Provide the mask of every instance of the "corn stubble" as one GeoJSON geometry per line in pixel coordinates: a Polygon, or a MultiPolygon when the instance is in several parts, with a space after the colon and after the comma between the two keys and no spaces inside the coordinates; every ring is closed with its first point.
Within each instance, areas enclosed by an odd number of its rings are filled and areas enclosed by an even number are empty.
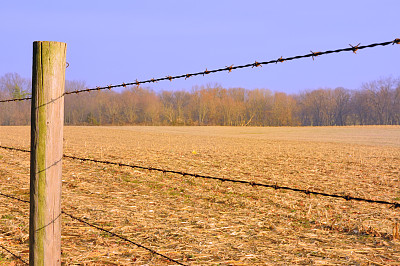
{"type": "MultiPolygon", "coordinates": [[[[297,193],[156,172],[68,160],[63,161],[63,210],[189,265],[341,264],[376,265],[396,265],[400,263],[399,210],[382,205],[305,195],[297,193]]],[[[66,127],[64,145],[65,154],[230,178],[282,185],[319,191],[400,202],[400,139],[400,127],[245,128],[235,127],[66,127]]],[[[64,265],[172,265],[173,263],[109,235],[63,216],[62,257],[64,265]]],[[[28,259],[28,222],[29,206],[4,198],[0,202],[0,242],[24,259],[28,259]]],[[[0,149],[0,192],[29,199],[29,155],[0,149]]],[[[29,127],[0,127],[1,145],[29,148],[29,127]]],[[[7,264],[17,260],[0,250],[0,263],[7,264]]]]}

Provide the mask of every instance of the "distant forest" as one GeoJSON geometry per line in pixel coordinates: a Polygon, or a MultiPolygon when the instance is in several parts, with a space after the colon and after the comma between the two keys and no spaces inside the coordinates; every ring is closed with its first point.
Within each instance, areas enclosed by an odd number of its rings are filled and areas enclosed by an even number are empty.
{"type": "MultiPolygon", "coordinates": [[[[195,87],[188,91],[168,91],[156,92],[150,89],[139,87],[128,87],[121,92],[103,91],[65,96],[65,125],[72,125],[210,125],[233,126],[333,126],[356,125],[400,125],[400,78],[385,78],[364,83],[358,90],[350,90],[340,87],[308,90],[295,94],[287,94],[283,92],[276,92],[266,89],[224,88],[219,85],[195,87]]],[[[9,73],[0,77],[0,99],[21,98],[29,96],[31,92],[31,81],[15,73],[9,73]]],[[[22,102],[0,103],[0,125],[30,125],[30,101],[22,102]]],[[[66,81],[66,91],[78,90],[86,88],[85,83],[78,81],[66,81]]]]}

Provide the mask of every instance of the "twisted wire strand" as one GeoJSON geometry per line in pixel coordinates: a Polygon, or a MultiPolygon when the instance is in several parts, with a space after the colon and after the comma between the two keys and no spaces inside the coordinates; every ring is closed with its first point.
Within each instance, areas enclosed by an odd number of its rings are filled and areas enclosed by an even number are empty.
{"type": "MultiPolygon", "coordinates": [[[[230,72],[237,69],[258,67],[269,64],[278,63],[300,59],[305,58],[312,58],[313,60],[318,56],[336,53],[347,52],[351,52],[355,53],[359,50],[381,46],[386,46],[392,44],[400,44],[400,39],[396,38],[395,40],[384,42],[378,43],[374,43],[367,45],[361,45],[360,44],[354,46],[350,44],[350,47],[333,50],[329,50],[321,52],[317,52],[309,51],[312,53],[285,58],[281,57],[273,60],[250,63],[244,65],[240,65],[236,66],[232,65],[217,69],[212,70],[208,70],[192,73],[184,74],[173,76],[168,76],[160,78],[154,79],[154,78],[146,80],[119,84],[80,90],[66,92],[62,95],[78,94],[84,92],[98,91],[120,87],[124,87],[134,85],[138,86],[141,84],[154,83],[167,80],[171,81],[177,79],[188,78],[201,75],[203,76],[208,74],[226,71],[230,72]]],[[[29,100],[32,98],[30,97],[26,97],[28,98],[16,99],[0,100],[0,103],[5,102],[9,102],[29,100]]]]}

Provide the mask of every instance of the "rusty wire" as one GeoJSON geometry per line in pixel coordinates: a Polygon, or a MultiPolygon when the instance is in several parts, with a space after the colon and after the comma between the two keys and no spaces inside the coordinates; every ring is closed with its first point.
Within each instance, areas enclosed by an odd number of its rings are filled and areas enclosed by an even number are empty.
{"type": "MultiPolygon", "coordinates": [[[[346,52],[350,51],[356,54],[356,51],[368,48],[371,48],[379,46],[386,46],[392,44],[400,44],[400,39],[396,38],[395,40],[385,42],[377,43],[366,45],[361,46],[360,43],[354,46],[350,44],[348,48],[344,48],[333,50],[329,50],[321,52],[314,52],[312,51],[308,54],[284,58],[282,57],[273,60],[260,62],[256,61],[252,63],[241,65],[236,66],[232,65],[217,69],[211,70],[207,69],[204,71],[173,76],[168,75],[168,76],[156,79],[154,78],[148,80],[138,81],[137,79],[133,82],[128,83],[124,83],[116,85],[109,85],[101,87],[97,87],[88,89],[78,90],[66,92],[62,95],[78,94],[84,92],[98,91],[107,89],[109,90],[113,88],[130,86],[131,85],[139,86],[140,84],[151,83],[155,83],[161,81],[167,80],[171,81],[175,79],[180,79],[182,78],[187,79],[194,76],[205,75],[212,73],[227,71],[230,72],[233,70],[245,68],[252,68],[274,63],[282,62],[311,57],[313,60],[317,57],[323,55],[335,53],[346,52]]],[[[32,98],[30,97],[26,97],[28,98],[16,99],[0,100],[0,103],[5,102],[9,102],[29,100],[32,98]]]]}
{"type": "MultiPolygon", "coordinates": [[[[142,166],[109,161],[78,157],[64,154],[63,157],[69,159],[77,160],[85,162],[90,162],[99,163],[118,166],[123,167],[127,167],[135,169],[139,169],[159,172],[176,174],[184,176],[191,176],[191,177],[207,179],[218,180],[222,182],[228,182],[245,184],[253,186],[257,186],[271,188],[276,189],[287,190],[291,191],[298,192],[308,195],[316,195],[328,197],[339,198],[347,200],[352,200],[356,201],[389,205],[394,208],[400,208],[400,203],[396,202],[391,202],[383,200],[378,200],[368,199],[346,195],[342,192],[343,195],[314,191],[306,189],[301,189],[285,186],[280,186],[276,184],[267,184],[259,183],[251,181],[217,177],[207,175],[203,175],[194,173],[189,173],[181,171],[163,169],[159,168],[142,166]]],[[[17,151],[26,152],[30,151],[18,148],[10,147],[0,146],[0,148],[17,151]]]]}
{"type": "Polygon", "coordinates": [[[29,263],[24,260],[23,260],[21,256],[17,255],[11,251],[7,249],[7,248],[0,244],[0,247],[7,252],[23,263],[26,265],[29,265],[29,263]]]}
{"type": "MultiPolygon", "coordinates": [[[[147,247],[133,241],[125,237],[118,234],[112,232],[94,224],[88,222],[84,220],[66,212],[62,209],[61,213],[75,220],[85,224],[96,229],[107,233],[113,236],[130,243],[148,251],[152,253],[160,256],[166,259],[179,265],[183,265],[186,266],[186,265],[167,256],[153,250],[147,247]]],[[[30,203],[30,201],[25,200],[0,192],[0,196],[6,197],[12,199],[25,203],[30,203]]],[[[6,250],[13,255],[18,258],[19,257],[15,255],[3,247],[6,250]]]]}

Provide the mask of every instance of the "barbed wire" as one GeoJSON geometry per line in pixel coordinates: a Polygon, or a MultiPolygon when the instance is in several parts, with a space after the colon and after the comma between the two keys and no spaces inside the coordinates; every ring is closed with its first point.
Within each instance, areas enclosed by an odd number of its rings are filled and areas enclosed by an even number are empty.
{"type": "Polygon", "coordinates": [[[24,260],[23,260],[21,256],[17,255],[9,250],[7,248],[0,244],[0,247],[7,252],[23,263],[27,265],[29,265],[29,263],[24,260]]]}
{"type": "Polygon", "coordinates": [[[7,150],[16,151],[24,152],[28,153],[31,151],[24,149],[19,148],[4,146],[0,145],[0,148],[7,150]]]}
{"type": "Polygon", "coordinates": [[[1,192],[0,193],[1,196],[16,200],[24,203],[30,203],[30,201],[21,199],[17,197],[15,197],[11,195],[5,194],[1,192]]]}
{"type": "Polygon", "coordinates": [[[0,103],[10,102],[14,102],[23,101],[30,100],[33,98],[29,97],[25,97],[27,98],[14,98],[12,99],[0,100],[0,103]]]}
{"type": "MultiPolygon", "coordinates": [[[[308,195],[316,195],[328,197],[339,198],[347,200],[347,201],[352,200],[356,201],[389,205],[394,208],[400,208],[400,203],[396,202],[391,202],[383,200],[378,200],[368,199],[346,195],[332,194],[330,193],[314,191],[306,189],[301,189],[285,186],[280,186],[276,184],[266,184],[254,182],[253,181],[241,180],[217,177],[212,176],[173,170],[170,170],[159,168],[142,166],[104,160],[100,160],[87,158],[83,158],[64,154],[63,157],[65,158],[87,162],[99,163],[118,166],[123,167],[127,167],[135,169],[139,169],[159,172],[176,174],[184,176],[191,176],[191,177],[207,179],[218,180],[222,182],[228,182],[245,184],[253,186],[257,186],[271,188],[276,189],[287,190],[291,191],[298,192],[308,195]]],[[[4,148],[10,150],[20,151],[25,152],[30,152],[23,149],[8,147],[0,146],[0,148],[4,148]]]]}
{"type": "MultiPolygon", "coordinates": [[[[154,78],[146,80],[132,82],[93,88],[66,92],[63,95],[77,94],[85,92],[97,91],[115,88],[120,87],[125,87],[133,85],[139,86],[140,84],[153,83],[166,80],[172,81],[172,80],[184,78],[187,79],[191,77],[200,75],[204,76],[213,73],[221,72],[225,71],[232,72],[232,70],[247,68],[262,67],[262,65],[277,63],[305,58],[312,58],[313,60],[318,56],[330,54],[350,51],[356,54],[358,50],[380,46],[386,46],[392,44],[400,44],[400,38],[393,39],[395,40],[385,42],[369,44],[370,45],[361,45],[360,43],[354,46],[350,44],[348,48],[342,48],[334,50],[329,50],[321,52],[317,52],[309,51],[312,53],[285,58],[281,57],[273,60],[250,63],[244,65],[240,65],[236,66],[232,65],[217,69],[211,70],[206,69],[205,71],[198,72],[178,75],[174,76],[168,76],[156,79],[154,78]]],[[[5,102],[9,102],[29,100],[32,98],[30,97],[26,97],[28,98],[16,99],[0,100],[0,103],[5,102]]]]}
{"type": "MultiPolygon", "coordinates": [[[[1,196],[16,200],[24,203],[30,203],[29,201],[18,198],[11,195],[3,194],[5,193],[0,192],[0,194],[1,196]]],[[[27,265],[29,265],[30,264],[25,261],[19,256],[13,253],[0,244],[0,247],[7,251],[7,252],[11,254],[16,258],[22,262],[27,265]]]]}
{"type": "Polygon", "coordinates": [[[186,265],[167,256],[163,254],[157,252],[149,248],[137,243],[132,241],[127,238],[120,235],[112,232],[96,225],[90,223],[84,220],[74,216],[64,211],[61,212],[73,219],[85,224],[96,229],[107,233],[113,236],[118,238],[135,245],[152,253],[160,256],[166,259],[179,265],[186,265]]]}
{"type": "MultiPolygon", "coordinates": [[[[187,266],[187,265],[173,259],[150,248],[147,247],[133,241],[125,237],[105,229],[101,227],[94,224],[88,222],[84,220],[66,212],[62,209],[61,213],[68,216],[74,220],[78,221],[96,229],[107,233],[113,236],[132,244],[137,246],[150,252],[153,254],[155,254],[164,258],[179,265],[182,265],[187,266]]],[[[12,199],[25,203],[30,203],[30,201],[25,200],[0,192],[0,196],[6,197],[12,199]]]]}
{"type": "Polygon", "coordinates": [[[162,172],[163,173],[167,173],[178,174],[184,176],[189,176],[197,178],[217,180],[224,182],[228,182],[245,184],[253,186],[258,186],[276,189],[293,191],[303,193],[308,195],[312,194],[317,195],[328,197],[339,198],[347,200],[351,200],[371,203],[375,203],[389,205],[394,208],[400,207],[400,203],[381,200],[366,199],[364,198],[347,195],[343,195],[333,194],[322,192],[314,191],[306,189],[301,189],[285,186],[280,186],[276,184],[267,184],[259,183],[251,181],[231,179],[198,174],[172,170],[168,170],[159,168],[141,166],[122,163],[86,158],[75,157],[75,156],[64,155],[65,159],[66,158],[83,161],[114,165],[122,167],[127,167],[131,168],[162,172]]]}

